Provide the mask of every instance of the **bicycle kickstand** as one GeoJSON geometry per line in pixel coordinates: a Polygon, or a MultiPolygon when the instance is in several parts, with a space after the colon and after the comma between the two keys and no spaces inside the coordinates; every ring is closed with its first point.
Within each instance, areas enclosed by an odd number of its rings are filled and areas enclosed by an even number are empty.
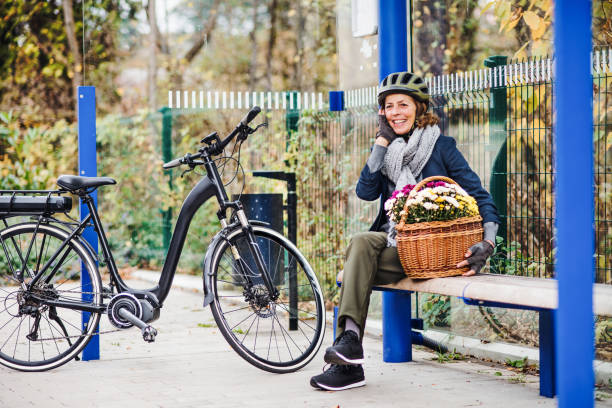
{"type": "Polygon", "coordinates": [[[141,329],[144,342],[154,342],[155,338],[158,333],[156,329],[143,321],[130,312],[127,308],[120,308],[118,311],[119,316],[123,318],[136,326],[141,329]]]}

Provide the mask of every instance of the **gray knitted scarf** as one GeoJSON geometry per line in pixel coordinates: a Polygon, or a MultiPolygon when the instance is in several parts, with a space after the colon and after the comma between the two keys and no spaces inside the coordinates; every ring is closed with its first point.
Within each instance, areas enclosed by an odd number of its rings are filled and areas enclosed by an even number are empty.
{"type": "MultiPolygon", "coordinates": [[[[416,184],[416,177],[419,177],[425,165],[428,161],[432,153],[435,144],[440,134],[440,128],[436,125],[420,128],[416,128],[406,142],[402,137],[397,137],[389,146],[385,155],[382,169],[382,173],[395,183],[395,190],[399,190],[408,184],[416,184]]],[[[390,227],[387,242],[387,246],[396,246],[395,234],[396,235],[394,222],[390,220],[390,227]]]]}

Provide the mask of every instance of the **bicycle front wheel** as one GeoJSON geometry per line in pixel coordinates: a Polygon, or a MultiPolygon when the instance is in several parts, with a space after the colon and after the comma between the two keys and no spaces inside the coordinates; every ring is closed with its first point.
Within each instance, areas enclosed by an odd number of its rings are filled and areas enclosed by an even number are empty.
{"type": "Polygon", "coordinates": [[[295,246],[287,239],[273,230],[254,225],[255,238],[273,283],[280,294],[277,299],[271,298],[246,243],[246,235],[238,230],[230,234],[227,241],[223,241],[216,247],[211,265],[214,273],[214,301],[211,305],[212,312],[220,330],[233,349],[248,362],[264,370],[276,373],[286,373],[295,371],[303,367],[315,356],[323,341],[325,326],[325,311],[322,293],[316,277],[307,261],[295,246]]]}
{"type": "Polygon", "coordinates": [[[102,305],[101,279],[93,257],[79,241],[72,238],[53,261],[52,256],[69,236],[68,232],[54,226],[45,224],[28,223],[14,225],[0,231],[0,364],[22,371],[43,371],[57,367],[75,358],[88,342],[100,320],[100,313],[90,313],[85,322],[82,312],[73,308],[48,305],[45,300],[95,307],[102,305]],[[28,288],[33,278],[49,262],[46,272],[34,287],[28,288]]]}

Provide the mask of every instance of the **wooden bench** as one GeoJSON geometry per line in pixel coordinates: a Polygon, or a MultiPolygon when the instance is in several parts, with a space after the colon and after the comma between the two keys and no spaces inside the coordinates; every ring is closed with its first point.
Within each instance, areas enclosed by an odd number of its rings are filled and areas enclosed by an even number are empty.
{"type": "MultiPolygon", "coordinates": [[[[406,362],[412,360],[413,328],[421,328],[411,317],[411,304],[410,293],[419,292],[459,297],[468,305],[533,310],[539,312],[540,391],[540,395],[552,398],[555,394],[555,361],[554,316],[558,303],[557,280],[493,274],[480,274],[469,277],[462,276],[421,280],[404,279],[392,285],[376,286],[372,289],[383,292],[382,318],[383,322],[383,361],[388,362],[406,362]]],[[[612,285],[594,284],[594,315],[612,316],[612,285]]],[[[339,285],[342,278],[340,273],[338,279],[339,285]]]]}

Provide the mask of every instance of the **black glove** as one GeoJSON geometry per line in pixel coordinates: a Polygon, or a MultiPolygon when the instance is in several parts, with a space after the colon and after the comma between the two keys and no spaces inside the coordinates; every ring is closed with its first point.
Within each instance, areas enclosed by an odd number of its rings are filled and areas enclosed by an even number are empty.
{"type": "Polygon", "coordinates": [[[471,266],[471,270],[474,270],[475,273],[479,273],[479,272],[486,263],[487,259],[493,254],[494,248],[490,242],[483,240],[471,246],[468,251],[472,254],[467,258],[467,263],[471,266]]]}
{"type": "Polygon", "coordinates": [[[385,138],[390,145],[397,136],[389,124],[385,116],[383,115],[378,115],[379,121],[379,125],[378,130],[376,136],[385,138]]]}

